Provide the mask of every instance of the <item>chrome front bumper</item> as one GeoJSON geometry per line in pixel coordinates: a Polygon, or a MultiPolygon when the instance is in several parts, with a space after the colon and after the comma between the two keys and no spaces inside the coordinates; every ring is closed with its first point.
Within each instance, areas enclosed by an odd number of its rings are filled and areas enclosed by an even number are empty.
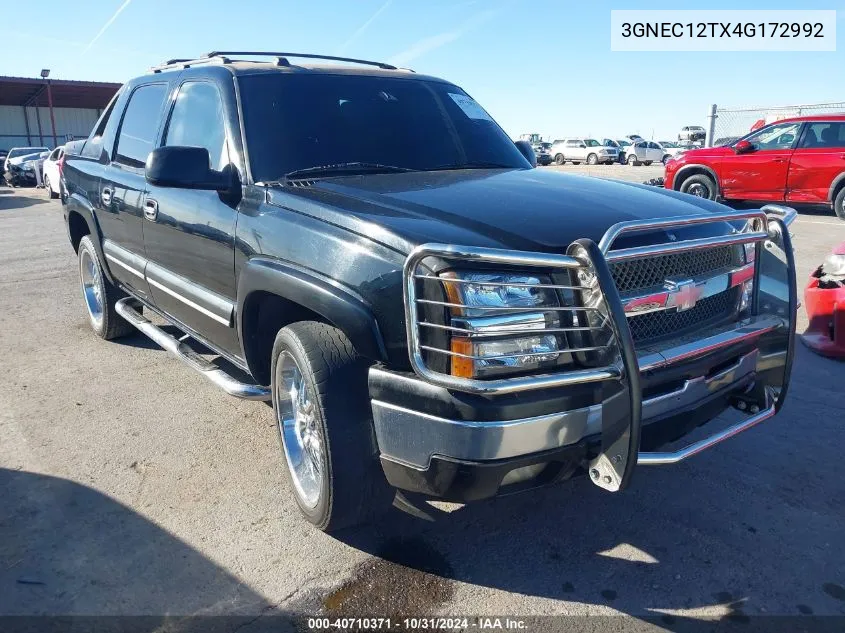
{"type": "MultiPolygon", "coordinates": [[[[653,229],[690,221],[678,219],[612,226],[599,246],[584,239],[571,245],[567,257],[541,254],[506,254],[501,263],[517,260],[524,264],[553,262],[571,267],[571,260],[588,263],[598,280],[618,343],[618,361],[610,366],[577,372],[497,381],[458,381],[430,371],[421,362],[413,321],[416,317],[413,292],[407,294],[409,337],[414,368],[420,378],[403,376],[402,380],[449,389],[492,398],[531,390],[593,384],[601,399],[594,405],[532,417],[506,420],[482,420],[450,419],[375,398],[372,403],[375,432],[382,460],[423,472],[435,457],[482,462],[517,457],[573,445],[590,438],[600,437],[601,450],[586,466],[595,484],[615,492],[629,484],[635,466],[673,463],[688,458],[773,416],[781,408],[787,389],[793,353],[797,299],[794,258],[788,228],[795,214],[791,209],[764,207],[766,222],[753,233],[724,237],[725,242],[740,243],[750,235],[762,243],[758,256],[754,317],[709,333],[707,337],[682,341],[668,348],[635,351],[621,300],[610,276],[607,261],[660,253],[683,247],[679,244],[639,247],[608,252],[615,238],[629,230],[653,229]],[[750,414],[745,420],[675,452],[640,452],[642,426],[694,407],[718,396],[729,397],[738,408],[750,414]],[[720,366],[712,373],[689,377],[675,390],[644,399],[639,383],[654,372],[668,370],[692,359],[703,358],[734,348],[739,352],[727,367],[720,366]]],[[[415,250],[418,259],[436,252],[481,259],[479,249],[428,246],[415,250]]],[[[407,292],[415,263],[413,254],[405,271],[407,292]]],[[[686,244],[691,250],[713,244],[713,238],[686,244]]],[[[727,213],[717,217],[726,221],[749,215],[727,213]]],[[[373,368],[370,377],[376,376],[385,369],[373,368]]]]}
{"type": "MultiPolygon", "coordinates": [[[[602,433],[602,404],[561,412],[532,417],[498,421],[448,419],[374,398],[372,405],[376,437],[383,458],[418,469],[427,468],[433,456],[443,456],[461,460],[478,461],[502,459],[546,451],[574,444],[602,433]]],[[[711,375],[687,379],[679,388],[641,401],[643,425],[676,412],[685,410],[717,394],[735,388],[744,390],[757,374],[771,365],[771,361],[756,349],[741,355],[734,364],[711,375]]],[[[785,326],[784,322],[769,318],[761,318],[748,322],[729,332],[723,332],[701,341],[703,353],[710,353],[729,346],[753,344],[762,336],[785,326]]],[[[664,453],[660,461],[655,461],[646,453],[639,453],[639,464],[669,463],[664,453]]],[[[680,356],[688,353],[685,347],[665,354],[680,356]]],[[[370,370],[374,377],[388,372],[375,366],[370,370]]],[[[417,378],[402,377],[408,382],[417,378]]],[[[685,455],[674,462],[692,455],[685,455]]]]}

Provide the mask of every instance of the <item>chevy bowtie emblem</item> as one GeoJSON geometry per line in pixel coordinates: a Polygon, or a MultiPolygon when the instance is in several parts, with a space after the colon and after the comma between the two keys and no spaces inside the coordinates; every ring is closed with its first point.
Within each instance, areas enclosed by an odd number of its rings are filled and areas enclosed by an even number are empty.
{"type": "Polygon", "coordinates": [[[681,280],[667,279],[664,284],[668,294],[666,304],[667,308],[675,307],[678,312],[688,310],[694,307],[701,296],[703,292],[703,286],[696,284],[694,280],[689,279],[685,280],[681,280]]]}

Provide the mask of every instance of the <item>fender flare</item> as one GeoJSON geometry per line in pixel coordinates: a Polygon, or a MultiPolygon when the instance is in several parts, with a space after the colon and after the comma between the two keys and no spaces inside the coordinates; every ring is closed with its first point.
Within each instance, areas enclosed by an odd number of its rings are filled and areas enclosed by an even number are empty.
{"type": "Polygon", "coordinates": [[[845,171],[844,171],[834,178],[828,192],[828,201],[833,203],[834,199],[834,194],[841,183],[842,184],[845,179],[845,171]]]}
{"type": "Polygon", "coordinates": [[[109,266],[102,247],[102,233],[98,224],[94,210],[89,201],[75,193],[68,196],[65,208],[65,215],[66,227],[68,234],[68,238],[72,239],[70,233],[70,216],[74,213],[78,214],[88,225],[90,234],[102,268],[108,281],[114,285],[115,281],[111,274],[109,266]]]}
{"type": "Polygon", "coordinates": [[[679,191],[681,184],[685,178],[684,174],[694,169],[699,169],[705,171],[712,178],[715,183],[717,190],[716,192],[717,198],[721,196],[721,187],[719,179],[715,171],[709,166],[702,164],[690,164],[684,166],[678,170],[674,177],[673,184],[673,190],[679,191]]]}
{"type": "Polygon", "coordinates": [[[386,348],[375,317],[369,306],[356,294],[329,279],[286,262],[271,258],[254,257],[245,264],[239,276],[237,294],[236,325],[241,342],[245,340],[244,323],[244,308],[248,303],[250,295],[255,292],[266,292],[292,302],[317,314],[342,331],[361,355],[372,360],[387,360],[386,348]]]}

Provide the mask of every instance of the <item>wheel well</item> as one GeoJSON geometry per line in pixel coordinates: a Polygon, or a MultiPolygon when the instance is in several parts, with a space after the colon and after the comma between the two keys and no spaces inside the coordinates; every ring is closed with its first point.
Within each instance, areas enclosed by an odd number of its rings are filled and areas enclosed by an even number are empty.
{"type": "Polygon", "coordinates": [[[75,251],[78,251],[79,243],[83,237],[90,234],[90,229],[86,221],[79,213],[71,212],[68,216],[68,224],[70,237],[72,245],[75,251]]]}
{"type": "MultiPolygon", "coordinates": [[[[682,186],[683,182],[692,176],[699,175],[704,175],[713,180],[713,177],[711,173],[702,167],[694,167],[684,171],[680,174],[680,178],[676,177],[672,188],[677,191],[682,186]]],[[[718,182],[715,183],[718,189],[718,182]]]]}
{"type": "Polygon", "coordinates": [[[298,304],[274,294],[262,291],[257,291],[248,295],[243,306],[241,329],[244,351],[247,363],[252,374],[259,383],[265,385],[270,384],[272,350],[276,336],[280,329],[292,323],[302,321],[315,321],[329,323],[321,315],[298,304]]]}
{"type": "Polygon", "coordinates": [[[831,204],[835,202],[837,196],[842,189],[845,188],[845,178],[842,178],[837,184],[831,193],[830,200],[831,204]]]}

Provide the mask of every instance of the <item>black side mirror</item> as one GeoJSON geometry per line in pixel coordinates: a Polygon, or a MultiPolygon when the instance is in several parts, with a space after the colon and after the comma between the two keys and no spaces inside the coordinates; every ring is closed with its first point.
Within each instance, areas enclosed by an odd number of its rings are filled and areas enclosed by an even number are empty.
{"type": "Polygon", "coordinates": [[[227,177],[223,173],[210,168],[210,160],[208,150],[204,148],[181,146],[158,147],[148,155],[145,167],[145,177],[147,182],[154,186],[217,191],[228,191],[232,186],[231,178],[227,177]]]}
{"type": "Polygon", "coordinates": [[[515,145],[520,152],[526,159],[530,163],[532,167],[537,167],[537,162],[536,155],[534,150],[529,142],[524,140],[515,141],[515,145]]]}

